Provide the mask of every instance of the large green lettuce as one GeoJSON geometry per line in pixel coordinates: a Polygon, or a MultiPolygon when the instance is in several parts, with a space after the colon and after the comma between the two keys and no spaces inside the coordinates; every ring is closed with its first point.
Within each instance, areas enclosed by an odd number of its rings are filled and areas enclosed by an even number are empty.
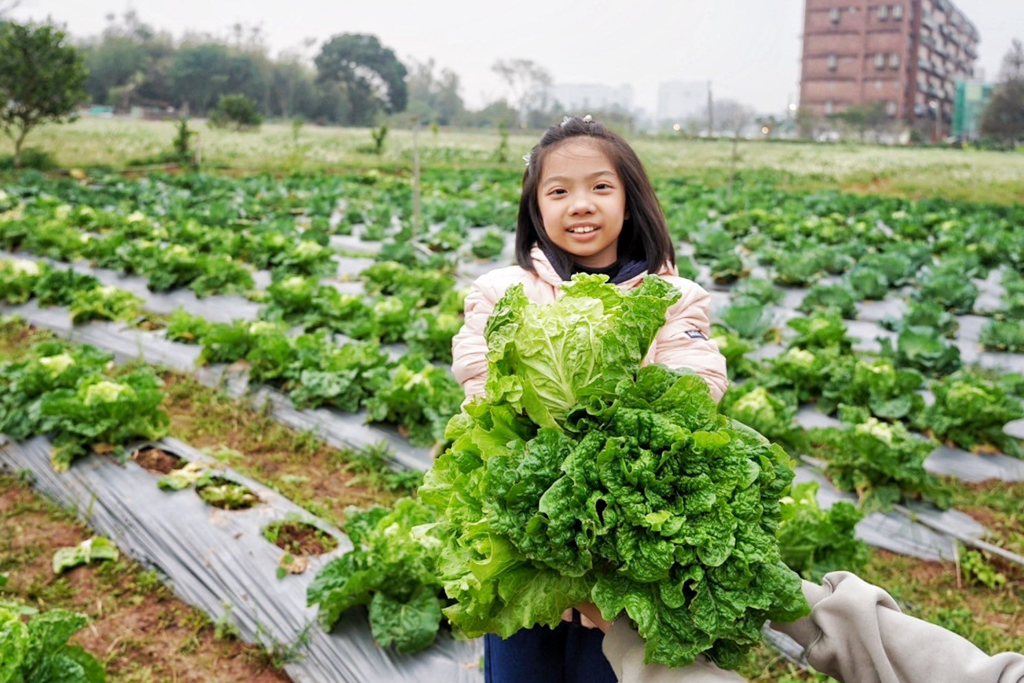
{"type": "Polygon", "coordinates": [[[592,398],[610,399],[620,381],[634,375],[657,332],[664,323],[667,310],[681,294],[662,278],[648,277],[640,287],[626,293],[616,286],[605,284],[606,276],[577,275],[559,299],[547,305],[529,303],[520,284],[511,288],[497,304],[485,330],[488,346],[488,396],[493,401],[505,401],[522,410],[539,426],[562,427],[570,408],[592,398]]]}
{"type": "Polygon", "coordinates": [[[680,667],[704,652],[724,666],[734,665],[747,647],[758,641],[765,618],[795,618],[807,612],[798,577],[781,563],[776,534],[780,517],[779,498],[787,492],[793,475],[785,452],[746,427],[719,415],[704,379],[689,371],[640,364],[676,295],[665,281],[650,276],[635,293],[625,294],[599,276],[577,277],[553,305],[528,304],[518,287],[501,299],[487,328],[491,362],[487,397],[470,402],[449,424],[445,437],[452,443],[427,474],[419,496],[439,517],[428,533],[442,541],[439,571],[447,595],[455,602],[444,610],[451,623],[470,636],[496,632],[505,637],[536,624],[557,625],[565,608],[593,600],[608,619],[625,611],[645,640],[647,660],[680,667]]]}

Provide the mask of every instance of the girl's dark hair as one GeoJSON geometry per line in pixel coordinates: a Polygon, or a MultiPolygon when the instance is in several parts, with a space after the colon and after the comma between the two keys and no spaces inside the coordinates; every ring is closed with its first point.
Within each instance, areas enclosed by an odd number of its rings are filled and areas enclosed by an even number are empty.
{"type": "Polygon", "coordinates": [[[584,138],[596,142],[613,163],[623,185],[626,199],[625,208],[629,218],[624,223],[618,242],[618,256],[627,261],[635,260],[646,261],[648,272],[655,273],[667,263],[675,264],[674,246],[668,232],[666,221],[648,176],[636,154],[623,138],[603,125],[588,118],[573,117],[547,129],[540,141],[530,152],[522,183],[522,192],[517,219],[516,252],[518,264],[529,272],[536,272],[530,254],[533,245],[539,243],[551,260],[556,271],[566,280],[573,269],[573,258],[549,240],[544,230],[537,194],[544,158],[551,151],[567,141],[576,138],[584,138]]]}

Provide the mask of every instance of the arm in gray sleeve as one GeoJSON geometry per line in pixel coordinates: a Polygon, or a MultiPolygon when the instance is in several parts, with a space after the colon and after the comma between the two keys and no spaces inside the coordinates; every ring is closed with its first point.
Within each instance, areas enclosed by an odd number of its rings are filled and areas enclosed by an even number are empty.
{"type": "Polygon", "coordinates": [[[746,683],[746,679],[733,672],[721,669],[701,656],[693,665],[675,669],[656,664],[644,665],[644,643],[638,634],[631,626],[628,619],[623,618],[616,621],[605,636],[603,643],[603,651],[620,683],[746,683]]]}
{"type": "Polygon", "coordinates": [[[817,670],[845,683],[1024,683],[1024,655],[1011,653],[989,656],[965,639],[943,628],[904,614],[888,593],[847,572],[834,572],[825,576],[822,586],[804,581],[803,590],[812,607],[811,615],[792,623],[773,623],[772,627],[792,637],[804,647],[808,662],[817,670]]]}

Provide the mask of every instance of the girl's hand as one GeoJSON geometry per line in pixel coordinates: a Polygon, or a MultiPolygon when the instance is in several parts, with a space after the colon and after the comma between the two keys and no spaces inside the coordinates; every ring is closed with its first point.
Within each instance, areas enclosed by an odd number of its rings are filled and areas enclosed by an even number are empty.
{"type": "MultiPolygon", "coordinates": [[[[605,620],[596,605],[588,602],[577,605],[575,609],[581,613],[581,624],[588,628],[597,628],[606,634],[610,629],[612,622],[605,620]]],[[[571,620],[571,610],[566,612],[570,615],[568,620],[571,620]]],[[[565,619],[565,614],[562,618],[565,619]]]]}

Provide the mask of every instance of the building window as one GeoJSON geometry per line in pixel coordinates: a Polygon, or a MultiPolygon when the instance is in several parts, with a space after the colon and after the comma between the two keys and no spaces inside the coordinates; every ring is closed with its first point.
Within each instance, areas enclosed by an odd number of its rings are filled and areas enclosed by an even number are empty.
{"type": "Polygon", "coordinates": [[[880,5],[878,8],[878,18],[880,21],[884,21],[888,20],[889,16],[889,6],[885,5],[880,5]]]}
{"type": "Polygon", "coordinates": [[[840,20],[841,16],[841,10],[837,7],[832,7],[829,12],[829,17],[832,24],[838,24],[840,20]]]}
{"type": "Polygon", "coordinates": [[[834,105],[832,99],[825,102],[824,109],[825,115],[830,115],[834,113],[834,105]]]}
{"type": "Polygon", "coordinates": [[[900,64],[900,55],[897,53],[892,53],[889,57],[889,64],[890,68],[895,69],[899,68],[900,64]]]}
{"type": "Polygon", "coordinates": [[[892,16],[894,20],[899,20],[903,18],[904,14],[904,9],[902,4],[897,4],[892,7],[892,16]]]}
{"type": "Polygon", "coordinates": [[[886,113],[890,116],[895,116],[897,112],[897,103],[894,101],[886,101],[886,113]]]}
{"type": "Polygon", "coordinates": [[[827,64],[828,70],[832,71],[836,71],[838,63],[837,55],[833,54],[829,54],[827,57],[827,64]]]}
{"type": "Polygon", "coordinates": [[[875,55],[874,62],[875,68],[879,70],[885,68],[886,56],[882,53],[876,53],[875,55]]]}
{"type": "Polygon", "coordinates": [[[882,90],[883,88],[883,81],[876,78],[875,83],[875,89],[878,90],[882,90]]]}

